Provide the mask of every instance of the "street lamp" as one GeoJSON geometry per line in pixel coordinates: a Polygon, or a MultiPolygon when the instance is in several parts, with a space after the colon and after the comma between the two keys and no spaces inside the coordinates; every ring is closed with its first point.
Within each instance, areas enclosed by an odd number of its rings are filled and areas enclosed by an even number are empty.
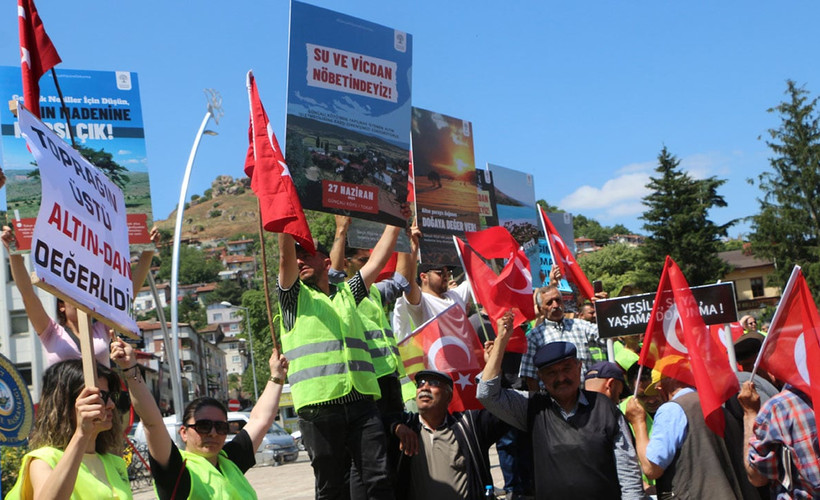
{"type": "MultiPolygon", "coordinates": [[[[223,113],[221,105],[222,101],[220,94],[212,89],[205,89],[206,97],[208,101],[207,111],[196,136],[189,157],[182,183],[179,200],[175,227],[172,259],[171,280],[171,296],[172,350],[170,354],[172,363],[179,367],[180,359],[178,323],[178,302],[177,298],[178,290],[179,257],[183,211],[193,163],[202,137],[206,132],[205,127],[212,118],[218,126],[218,120],[222,117],[223,113]]],[[[175,406],[176,423],[180,425],[182,418],[182,407],[175,406]]],[[[209,130],[207,135],[213,135],[216,133],[209,130]]]]}
{"type": "Polygon", "coordinates": [[[253,345],[252,336],[253,336],[250,327],[248,308],[243,306],[236,306],[227,301],[223,301],[219,304],[223,306],[239,309],[243,309],[245,314],[246,327],[246,331],[248,338],[251,357],[251,363],[255,397],[255,401],[258,401],[259,397],[255,366],[253,345]]]}

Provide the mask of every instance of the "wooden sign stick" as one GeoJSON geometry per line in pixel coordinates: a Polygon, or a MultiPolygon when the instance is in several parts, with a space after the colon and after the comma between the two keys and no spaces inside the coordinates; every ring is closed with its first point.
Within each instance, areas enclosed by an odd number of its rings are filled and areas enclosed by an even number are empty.
{"type": "Polygon", "coordinates": [[[91,324],[90,318],[84,310],[77,309],[78,321],[78,336],[80,340],[80,344],[83,366],[84,381],[86,387],[97,387],[97,363],[94,352],[91,324]]]}

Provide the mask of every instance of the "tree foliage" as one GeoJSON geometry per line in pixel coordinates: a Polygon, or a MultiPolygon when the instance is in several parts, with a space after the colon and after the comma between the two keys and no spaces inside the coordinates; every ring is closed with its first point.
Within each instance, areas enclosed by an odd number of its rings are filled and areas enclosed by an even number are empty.
{"type": "Polygon", "coordinates": [[[621,243],[615,243],[604,246],[601,250],[589,253],[578,254],[578,262],[587,277],[591,280],[601,280],[605,291],[611,296],[618,296],[622,288],[627,285],[647,292],[652,291],[652,287],[657,285],[651,282],[641,270],[642,264],[642,254],[639,248],[621,243]]]}
{"type": "MultiPolygon", "coordinates": [[[[180,246],[179,263],[179,284],[185,284],[206,283],[215,281],[218,277],[219,272],[223,270],[221,262],[213,258],[207,258],[202,251],[190,246],[180,246]]],[[[172,258],[168,257],[162,259],[158,275],[160,280],[170,281],[172,258]]]]}
{"type": "MultiPolygon", "coordinates": [[[[270,376],[270,370],[268,361],[271,355],[273,345],[271,337],[264,292],[254,290],[245,292],[242,297],[242,306],[247,308],[248,320],[241,323],[242,329],[241,338],[248,338],[248,332],[252,335],[254,363],[256,369],[257,383],[260,395],[270,376]],[[250,332],[245,331],[250,322],[250,332]]],[[[242,392],[248,394],[254,395],[253,382],[253,371],[249,363],[242,377],[242,392]]],[[[278,303],[276,297],[271,297],[274,316],[278,311],[278,303]]],[[[274,329],[278,334],[278,318],[274,322],[274,329]]],[[[241,310],[241,314],[245,315],[245,310],[241,310]]]]}
{"type": "MultiPolygon", "coordinates": [[[[104,149],[97,150],[86,146],[78,145],[75,148],[83,157],[98,168],[115,184],[122,190],[125,190],[126,185],[130,180],[130,176],[127,175],[128,169],[120,165],[113,160],[113,154],[105,151],[104,149]]],[[[40,173],[38,168],[29,172],[27,176],[33,178],[39,178],[40,173]]]]}
{"type": "Polygon", "coordinates": [[[820,120],[816,108],[818,98],[810,98],[808,91],[789,79],[786,92],[787,99],[767,111],[779,114],[781,122],[778,127],[768,130],[771,140],[766,142],[772,153],[769,159],[771,170],[763,173],[758,177],[758,186],[765,195],[759,200],[760,212],[752,218],[752,231],[750,238],[753,255],[775,262],[774,285],[784,286],[795,264],[801,265],[810,288],[815,291],[820,284],[820,201],[820,120]]]}
{"type": "Polygon", "coordinates": [[[654,277],[653,282],[657,284],[667,255],[671,256],[680,267],[691,286],[714,282],[725,274],[727,266],[717,255],[721,248],[721,237],[726,237],[728,229],[734,221],[719,226],[708,217],[712,208],[726,206],[725,199],[716,192],[726,181],[718,178],[694,179],[679,168],[679,160],[664,147],[658,157],[657,177],[651,177],[647,187],[652,191],[643,200],[646,209],[641,217],[645,222],[643,227],[649,234],[642,248],[644,264],[643,271],[654,277]]]}

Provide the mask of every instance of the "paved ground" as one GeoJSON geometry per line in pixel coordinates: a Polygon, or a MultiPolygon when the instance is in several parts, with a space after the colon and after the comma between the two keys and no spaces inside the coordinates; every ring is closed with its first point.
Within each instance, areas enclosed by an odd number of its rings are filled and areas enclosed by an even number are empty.
{"type": "MultiPolygon", "coordinates": [[[[260,499],[281,499],[308,500],[314,498],[314,477],[306,452],[300,452],[299,459],[295,462],[279,466],[256,466],[247,472],[246,476],[251,484],[255,489],[260,499]]],[[[490,450],[490,460],[492,473],[498,493],[503,486],[503,481],[494,445],[490,450]]],[[[153,490],[145,488],[134,492],[134,500],[147,500],[155,498],[153,490]]]]}

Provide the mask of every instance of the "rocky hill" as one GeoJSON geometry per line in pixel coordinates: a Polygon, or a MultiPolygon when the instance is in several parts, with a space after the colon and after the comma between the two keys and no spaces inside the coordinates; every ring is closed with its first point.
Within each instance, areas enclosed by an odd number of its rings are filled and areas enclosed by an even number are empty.
{"type": "MultiPolygon", "coordinates": [[[[258,234],[257,199],[250,187],[250,180],[246,178],[235,179],[227,175],[221,175],[212,182],[211,187],[202,195],[192,195],[190,205],[185,209],[182,230],[182,239],[196,239],[202,242],[221,239],[236,239],[258,234]]],[[[176,209],[164,220],[157,220],[156,224],[160,229],[173,232],[176,219],[176,209]]]]}

